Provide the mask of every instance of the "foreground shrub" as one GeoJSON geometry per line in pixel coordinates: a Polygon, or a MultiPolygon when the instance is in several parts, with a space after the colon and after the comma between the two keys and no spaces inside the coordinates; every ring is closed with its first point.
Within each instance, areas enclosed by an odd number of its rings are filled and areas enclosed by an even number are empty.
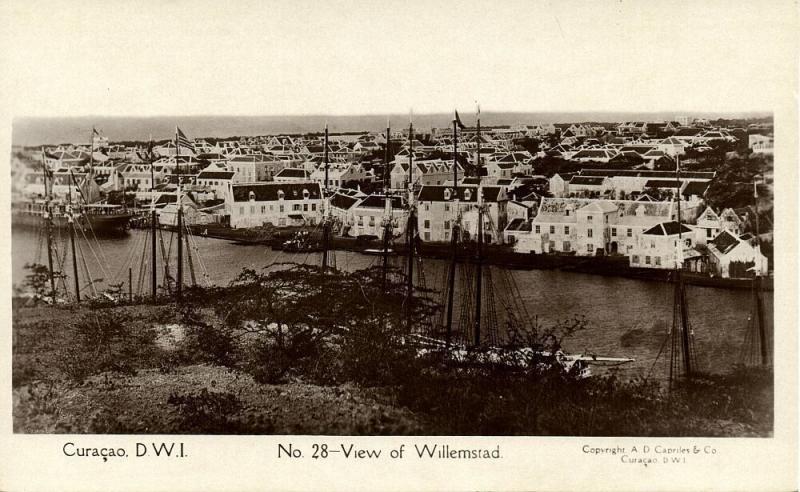
{"type": "Polygon", "coordinates": [[[64,327],[65,333],[55,350],[54,361],[56,368],[63,374],[75,382],[81,382],[89,376],[108,371],[134,375],[138,368],[153,366],[157,353],[155,344],[156,334],[153,328],[145,324],[135,323],[130,315],[118,310],[100,310],[86,313],[73,322],[64,327]]]}

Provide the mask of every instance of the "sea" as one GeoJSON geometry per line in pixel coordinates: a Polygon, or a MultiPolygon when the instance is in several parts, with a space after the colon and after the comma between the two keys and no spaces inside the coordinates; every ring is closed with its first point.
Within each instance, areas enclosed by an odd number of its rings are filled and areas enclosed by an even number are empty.
{"type": "MultiPolygon", "coordinates": [[[[179,126],[186,135],[192,138],[220,138],[274,134],[302,134],[322,131],[327,122],[331,133],[374,131],[384,131],[388,121],[392,128],[407,128],[410,118],[418,131],[425,132],[433,128],[448,128],[451,124],[453,113],[433,113],[429,114],[407,114],[343,115],[322,115],[228,116],[210,115],[186,116],[89,116],[67,117],[15,117],[12,123],[12,141],[14,145],[27,146],[51,145],[71,143],[88,143],[94,127],[113,142],[147,141],[151,136],[156,140],[174,138],[175,126],[179,126]]],[[[735,112],[727,113],[659,111],[652,112],[505,112],[481,111],[481,123],[486,126],[514,125],[518,124],[591,122],[596,123],[617,123],[625,121],[657,121],[672,120],[681,115],[706,119],[771,118],[770,112],[735,112]]],[[[466,125],[474,124],[475,116],[462,111],[459,116],[466,125]]]]}
{"type": "MultiPolygon", "coordinates": [[[[563,342],[566,352],[635,358],[634,362],[614,368],[600,368],[626,378],[645,377],[663,379],[667,375],[669,346],[665,344],[673,317],[673,284],[552,270],[519,270],[491,267],[496,298],[509,295],[508,285],[517,287],[524,310],[543,328],[579,318],[585,327],[563,342]]],[[[727,373],[742,361],[749,324],[752,295],[750,291],[687,286],[688,311],[699,369],[715,373],[727,373]]],[[[129,285],[135,296],[150,294],[149,272],[149,237],[147,231],[132,230],[123,236],[111,238],[78,237],[80,277],[82,293],[100,292],[114,284],[123,284],[126,293],[129,285]]],[[[195,282],[202,285],[227,285],[245,268],[260,270],[285,262],[320,264],[320,253],[287,253],[262,245],[244,245],[225,240],[192,236],[189,241],[193,262],[195,282]]],[[[26,264],[47,262],[45,242],[42,232],[26,228],[14,228],[12,232],[12,281],[15,286],[23,286],[27,272],[26,264]]],[[[334,255],[336,267],[348,271],[380,265],[381,257],[337,250],[334,255]]],[[[420,264],[428,288],[441,292],[445,284],[447,261],[423,258],[420,264]]],[[[56,265],[70,277],[72,270],[66,233],[55,231],[56,265]]],[[[161,236],[174,273],[177,244],[171,233],[164,231],[161,236]]],[[[768,327],[773,325],[773,292],[764,292],[768,327]]],[[[63,282],[65,289],[72,290],[73,279],[68,278],[63,282]]],[[[186,282],[192,281],[188,264],[184,269],[186,282]]],[[[395,266],[402,268],[402,258],[393,258],[395,266]]],[[[502,331],[503,315],[501,311],[498,315],[502,331]]],[[[163,277],[163,270],[159,267],[159,284],[163,277]]],[[[456,299],[461,299],[461,292],[456,291],[456,299]]]]}

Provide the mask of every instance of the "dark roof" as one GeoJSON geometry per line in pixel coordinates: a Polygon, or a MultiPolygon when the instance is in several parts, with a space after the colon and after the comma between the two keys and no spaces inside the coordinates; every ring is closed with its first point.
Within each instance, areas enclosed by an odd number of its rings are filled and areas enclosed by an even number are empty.
{"type": "Polygon", "coordinates": [[[681,232],[686,233],[692,232],[690,228],[683,224],[679,224],[679,223],[675,221],[671,221],[658,224],[643,232],[643,234],[654,235],[674,235],[679,233],[679,227],[681,232]]]}
{"type": "Polygon", "coordinates": [[[353,205],[359,201],[359,198],[338,193],[337,193],[332,196],[330,200],[331,206],[341,209],[346,210],[350,209],[353,205]]]}
{"type": "Polygon", "coordinates": [[[309,194],[308,199],[320,199],[321,195],[321,189],[319,183],[271,183],[261,183],[233,185],[233,197],[235,202],[244,202],[249,201],[250,192],[254,192],[256,201],[273,201],[279,199],[279,191],[284,192],[284,199],[291,200],[299,200],[304,198],[303,193],[305,189],[309,194]]]}
{"type": "Polygon", "coordinates": [[[531,222],[521,218],[515,218],[506,226],[505,231],[516,231],[531,232],[531,222]]]}
{"type": "MultiPolygon", "coordinates": [[[[385,195],[370,195],[363,199],[358,205],[358,207],[375,208],[383,209],[385,206],[385,195]]],[[[392,209],[397,209],[404,208],[405,204],[401,196],[390,196],[392,209]]]]}
{"type": "Polygon", "coordinates": [[[198,174],[197,179],[231,179],[235,174],[234,172],[226,171],[205,171],[198,174]]]}
{"type": "Polygon", "coordinates": [[[696,181],[692,181],[687,184],[684,189],[682,193],[685,196],[690,196],[695,195],[700,197],[704,196],[710,184],[707,182],[696,181]]]}
{"type": "Polygon", "coordinates": [[[739,240],[727,231],[723,230],[712,242],[712,243],[722,254],[726,254],[739,244],[739,240]]]}
{"type": "Polygon", "coordinates": [[[290,177],[305,178],[310,176],[310,173],[304,169],[296,168],[284,168],[276,174],[276,177],[290,177]]]}
{"type": "MultiPolygon", "coordinates": [[[[431,185],[422,187],[417,198],[421,201],[450,201],[455,200],[454,188],[450,186],[437,186],[431,185]],[[450,190],[451,194],[450,200],[445,200],[445,190],[450,190]]],[[[459,186],[457,190],[458,199],[462,202],[477,202],[477,186],[459,186]],[[469,199],[467,199],[467,191],[469,191],[469,199]]],[[[483,186],[484,200],[488,202],[497,202],[501,188],[496,186],[483,186]]]]}
{"type": "Polygon", "coordinates": [[[601,185],[605,178],[603,177],[592,177],[575,175],[570,179],[569,184],[582,185],[601,185]]]}
{"type": "Polygon", "coordinates": [[[655,179],[650,179],[645,183],[645,188],[669,188],[673,189],[678,188],[681,186],[677,180],[655,179]]]}

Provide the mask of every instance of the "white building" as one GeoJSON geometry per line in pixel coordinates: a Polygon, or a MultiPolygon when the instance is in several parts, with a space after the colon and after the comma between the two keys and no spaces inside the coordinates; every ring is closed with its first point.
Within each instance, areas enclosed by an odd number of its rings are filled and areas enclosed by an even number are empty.
{"type": "Polygon", "coordinates": [[[318,183],[307,182],[303,183],[283,183],[272,182],[268,183],[233,184],[231,194],[226,202],[226,210],[230,215],[230,226],[236,228],[257,227],[269,224],[279,227],[298,225],[315,224],[319,222],[322,212],[322,190],[318,183]]]}
{"type": "MultiPolygon", "coordinates": [[[[462,232],[466,238],[474,238],[478,231],[477,205],[479,186],[460,186],[456,189],[449,186],[428,185],[422,187],[418,195],[418,227],[422,241],[445,242],[450,241],[452,227],[459,219],[462,232]]],[[[508,198],[502,187],[494,186],[482,186],[483,200],[486,210],[484,217],[484,242],[502,244],[504,230],[506,223],[506,206],[508,198]]]]}
{"type": "Polygon", "coordinates": [[[759,247],[752,238],[732,235],[727,231],[723,231],[712,241],[708,245],[711,272],[722,277],[747,277],[752,275],[754,271],[761,275],[768,275],[768,260],[761,252],[759,247]]]}

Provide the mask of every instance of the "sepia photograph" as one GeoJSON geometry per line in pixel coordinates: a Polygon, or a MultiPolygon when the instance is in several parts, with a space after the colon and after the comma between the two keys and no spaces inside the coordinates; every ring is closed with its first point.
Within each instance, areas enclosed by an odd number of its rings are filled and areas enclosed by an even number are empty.
{"type": "MultiPolygon", "coordinates": [[[[291,441],[292,436],[348,437],[433,438],[413,443],[414,458],[491,463],[509,459],[503,438],[580,438],[573,447],[586,460],[612,454],[615,466],[678,470],[697,442],[736,447],[740,438],[767,447],[796,431],[796,297],[796,264],[785,255],[796,254],[797,102],[789,97],[797,88],[797,6],[670,2],[464,3],[235,2],[231,5],[184,1],[131,3],[1,2],[10,30],[2,39],[8,172],[4,194],[8,377],[8,432],[20,441],[39,434],[53,440],[48,459],[98,461],[189,453],[182,438],[224,439],[281,436],[269,446],[271,459],[363,458],[381,459],[389,450],[364,450],[345,441],[291,441]],[[757,34],[767,25],[778,26],[762,51],[757,34]],[[634,439],[662,439],[641,453],[634,439]],[[113,445],[101,436],[138,438],[113,445]]],[[[472,482],[490,488],[537,488],[521,478],[515,482],[472,482]]],[[[790,454],[775,456],[784,478],[792,476],[790,454]]]]}

